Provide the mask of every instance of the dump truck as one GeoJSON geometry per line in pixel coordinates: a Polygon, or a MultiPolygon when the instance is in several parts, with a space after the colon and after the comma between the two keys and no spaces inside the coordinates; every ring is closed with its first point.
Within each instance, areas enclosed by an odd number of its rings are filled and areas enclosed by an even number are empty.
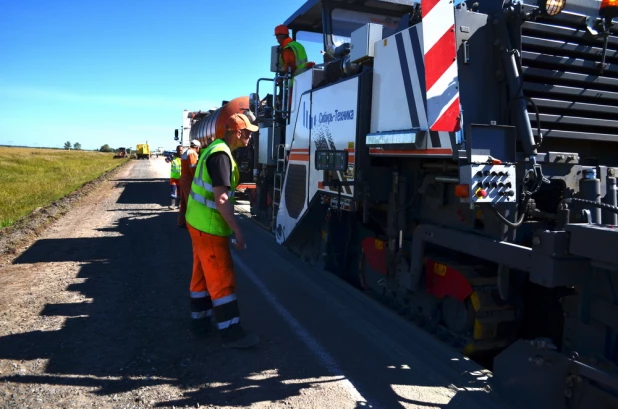
{"type": "Polygon", "coordinates": [[[136,151],[137,159],[148,159],[149,161],[151,154],[150,149],[148,144],[138,144],[136,148],[136,151]]]}

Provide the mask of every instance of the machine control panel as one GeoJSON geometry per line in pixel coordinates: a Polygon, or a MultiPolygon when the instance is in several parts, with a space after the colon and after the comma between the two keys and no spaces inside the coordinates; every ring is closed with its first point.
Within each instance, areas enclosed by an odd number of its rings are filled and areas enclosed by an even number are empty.
{"type": "Polygon", "coordinates": [[[315,170],[337,171],[345,172],[348,168],[348,152],[344,150],[315,150],[315,170]]]}
{"type": "Polygon", "coordinates": [[[344,211],[354,211],[355,209],[354,201],[349,198],[341,197],[341,204],[339,205],[338,197],[334,197],[326,195],[321,195],[320,200],[321,204],[327,204],[330,208],[335,209],[340,209],[344,211]]]}
{"type": "Polygon", "coordinates": [[[462,197],[461,201],[465,203],[484,203],[517,202],[517,191],[516,170],[515,165],[475,164],[460,167],[460,183],[469,186],[469,194],[467,198],[462,197]]]}

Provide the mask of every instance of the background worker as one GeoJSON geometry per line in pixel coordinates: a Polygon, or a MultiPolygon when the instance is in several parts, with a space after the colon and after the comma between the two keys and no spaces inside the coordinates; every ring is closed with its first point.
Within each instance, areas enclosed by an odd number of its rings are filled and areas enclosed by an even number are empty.
{"type": "Polygon", "coordinates": [[[177,226],[181,228],[186,228],[186,223],[185,216],[188,198],[191,188],[191,184],[195,174],[195,170],[199,159],[199,152],[201,148],[201,143],[197,140],[191,140],[189,149],[186,150],[181,157],[181,169],[180,192],[180,198],[179,211],[177,221],[177,226]]]}
{"type": "Polygon", "coordinates": [[[281,51],[278,64],[280,73],[285,74],[292,72],[292,78],[289,82],[288,88],[289,90],[289,101],[288,108],[290,107],[292,99],[293,77],[305,72],[309,68],[315,64],[308,61],[306,51],[303,45],[289,37],[289,28],[285,25],[278,25],[275,29],[275,37],[281,48],[281,51]]]}
{"type": "Polygon", "coordinates": [[[306,51],[303,45],[289,37],[289,28],[285,25],[278,25],[275,29],[275,37],[282,50],[279,59],[279,65],[281,72],[288,73],[290,69],[293,76],[299,75],[307,69],[307,63],[308,63],[306,51]]]}
{"type": "Polygon", "coordinates": [[[226,129],[223,139],[217,139],[204,150],[197,164],[197,171],[192,183],[187,206],[186,219],[187,227],[191,237],[193,250],[193,271],[190,286],[192,327],[198,332],[208,331],[213,311],[224,347],[237,348],[247,348],[255,345],[260,341],[258,336],[243,329],[240,323],[240,316],[236,293],[236,285],[229,238],[234,232],[237,249],[245,249],[245,241],[234,214],[233,203],[233,195],[240,176],[238,167],[231,153],[238,148],[248,146],[252,132],[259,130],[244,114],[234,114],[226,122],[226,129]]]}
{"type": "Polygon", "coordinates": [[[170,175],[171,195],[171,200],[169,208],[172,209],[176,206],[179,195],[179,189],[181,177],[181,161],[180,157],[183,153],[183,148],[181,145],[177,145],[176,153],[169,162],[171,163],[170,175]]]}

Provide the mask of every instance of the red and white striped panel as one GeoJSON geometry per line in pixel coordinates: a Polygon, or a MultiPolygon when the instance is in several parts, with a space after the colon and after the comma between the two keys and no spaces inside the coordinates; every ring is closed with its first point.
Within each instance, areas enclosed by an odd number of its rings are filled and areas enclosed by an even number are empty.
{"type": "Polygon", "coordinates": [[[427,113],[429,129],[433,131],[454,132],[460,130],[460,108],[458,74],[456,54],[456,45],[455,22],[453,0],[422,0],[422,20],[426,90],[427,100],[427,113]]]}

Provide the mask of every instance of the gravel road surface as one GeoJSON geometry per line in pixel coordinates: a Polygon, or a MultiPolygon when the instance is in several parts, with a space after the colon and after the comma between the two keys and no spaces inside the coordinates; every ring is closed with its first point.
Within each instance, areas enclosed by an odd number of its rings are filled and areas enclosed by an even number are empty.
{"type": "Polygon", "coordinates": [[[198,339],[189,329],[188,285],[192,267],[191,242],[186,230],[175,227],[176,210],[169,210],[169,167],[162,158],[129,162],[77,203],[41,235],[0,264],[0,407],[10,408],[154,408],[210,407],[224,408],[510,408],[491,391],[490,378],[473,363],[436,342],[430,336],[332,276],[304,265],[276,244],[272,235],[249,220],[242,220],[248,249],[234,254],[237,274],[239,302],[244,326],[260,335],[261,343],[257,349],[242,351],[223,349],[216,333],[198,339]]]}

